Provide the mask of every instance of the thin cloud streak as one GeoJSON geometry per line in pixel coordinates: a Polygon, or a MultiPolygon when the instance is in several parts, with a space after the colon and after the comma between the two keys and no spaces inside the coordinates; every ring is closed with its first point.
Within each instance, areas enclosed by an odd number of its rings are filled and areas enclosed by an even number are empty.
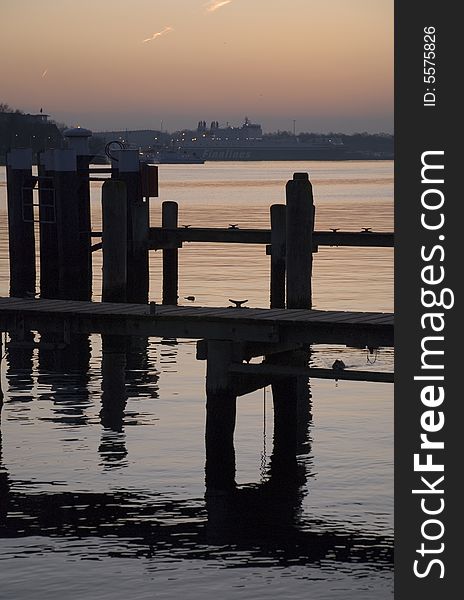
{"type": "Polygon", "coordinates": [[[42,79],[45,78],[48,72],[48,68],[46,68],[43,72],[41,76],[42,79]]]}
{"type": "Polygon", "coordinates": [[[154,40],[174,30],[173,29],[173,28],[169,26],[165,26],[161,31],[155,33],[150,37],[143,40],[142,39],[142,43],[146,43],[154,40]]]}
{"type": "Polygon", "coordinates": [[[228,4],[229,4],[233,1],[231,0],[213,0],[207,5],[206,10],[208,12],[213,12],[228,4]]]}

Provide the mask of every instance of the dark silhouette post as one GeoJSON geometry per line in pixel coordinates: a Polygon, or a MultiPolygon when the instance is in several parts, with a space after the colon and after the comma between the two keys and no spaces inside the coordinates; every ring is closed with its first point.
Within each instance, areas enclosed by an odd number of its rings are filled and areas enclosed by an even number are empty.
{"type": "Polygon", "coordinates": [[[58,255],[59,277],[58,294],[60,299],[79,299],[79,289],[78,282],[81,278],[81,271],[79,247],[80,237],[77,163],[75,149],[54,150],[54,170],[53,174],[54,180],[58,243],[58,255]]]}
{"type": "Polygon", "coordinates": [[[35,247],[34,224],[32,164],[32,149],[14,149],[7,154],[7,180],[8,214],[10,281],[10,296],[23,297],[29,295],[35,295],[36,272],[35,261],[35,247]]]}
{"type": "Polygon", "coordinates": [[[58,248],[58,239],[55,198],[53,169],[54,161],[54,150],[48,150],[39,154],[38,165],[38,171],[39,179],[38,183],[39,197],[39,227],[40,249],[40,296],[43,298],[58,298],[59,271],[58,248]]]}
{"type": "Polygon", "coordinates": [[[271,230],[271,262],[270,285],[270,308],[285,308],[285,299],[286,247],[286,206],[277,204],[271,206],[270,210],[271,230]]]}
{"type": "Polygon", "coordinates": [[[236,397],[229,384],[229,366],[232,361],[232,343],[227,341],[208,341],[206,388],[207,395],[206,416],[206,466],[205,470],[207,491],[229,491],[235,488],[235,462],[234,435],[236,415],[236,397]]]}
{"type": "Polygon", "coordinates": [[[148,253],[149,231],[149,201],[142,196],[142,185],[140,164],[137,150],[123,149],[115,152],[115,167],[114,178],[124,182],[127,190],[127,232],[128,236],[127,257],[127,302],[147,304],[149,295],[149,260],[148,253]]]}
{"type": "Polygon", "coordinates": [[[126,302],[127,296],[127,197],[126,186],[124,182],[115,180],[108,180],[103,184],[102,193],[102,241],[103,265],[102,300],[106,302],[126,302]]]}
{"type": "MultiPolygon", "coordinates": [[[[172,305],[177,305],[178,299],[178,251],[177,247],[163,248],[163,304],[172,305]]],[[[178,226],[178,206],[177,202],[167,201],[162,203],[162,227],[169,231],[176,230],[178,226]]],[[[175,240],[171,244],[176,245],[175,240]]]]}
{"type": "Polygon", "coordinates": [[[65,130],[64,135],[68,143],[68,147],[76,152],[77,170],[78,177],[77,184],[79,240],[78,251],[79,261],[81,276],[79,280],[76,284],[78,288],[78,299],[85,300],[90,300],[92,295],[92,264],[91,241],[91,218],[90,195],[89,166],[89,146],[88,141],[92,134],[90,130],[80,127],[65,130]]]}
{"type": "Polygon", "coordinates": [[[287,309],[310,309],[312,305],[312,288],[311,284],[312,266],[312,257],[314,217],[314,209],[312,187],[307,173],[295,173],[292,180],[288,181],[286,187],[286,200],[287,204],[286,219],[286,257],[287,279],[287,309]]]}

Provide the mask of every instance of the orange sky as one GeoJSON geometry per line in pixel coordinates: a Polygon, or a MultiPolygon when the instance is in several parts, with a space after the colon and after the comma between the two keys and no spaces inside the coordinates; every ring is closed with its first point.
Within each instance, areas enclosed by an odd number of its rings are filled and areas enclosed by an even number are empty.
{"type": "Polygon", "coordinates": [[[55,119],[96,129],[122,128],[159,128],[161,120],[165,129],[193,126],[201,119],[238,124],[245,115],[263,124],[265,130],[292,129],[295,118],[298,130],[329,131],[392,131],[393,93],[393,0],[144,0],[0,0],[2,31],[0,38],[0,100],[30,112],[38,112],[41,107],[55,119]]]}

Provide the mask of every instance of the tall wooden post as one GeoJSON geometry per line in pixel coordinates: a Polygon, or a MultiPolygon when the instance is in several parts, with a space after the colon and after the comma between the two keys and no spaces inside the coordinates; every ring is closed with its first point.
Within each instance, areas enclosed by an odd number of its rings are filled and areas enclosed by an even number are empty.
{"type": "Polygon", "coordinates": [[[73,149],[54,150],[54,181],[57,227],[59,279],[58,294],[60,299],[79,299],[79,288],[76,284],[81,276],[81,266],[79,262],[80,255],[79,250],[80,235],[79,226],[79,213],[78,182],[76,153],[73,149]]]}
{"type": "Polygon", "coordinates": [[[312,260],[314,209],[312,187],[307,173],[295,173],[292,180],[288,181],[286,188],[286,200],[287,204],[286,221],[286,257],[287,279],[287,309],[310,309],[312,305],[312,287],[311,283],[312,269],[312,260]]]}
{"type": "Polygon", "coordinates": [[[75,282],[78,288],[78,298],[84,300],[90,300],[92,295],[92,264],[91,241],[91,218],[90,195],[89,166],[89,146],[88,141],[92,134],[90,130],[78,127],[77,128],[69,129],[64,132],[69,148],[75,150],[76,154],[78,179],[78,187],[77,191],[78,203],[79,243],[78,250],[81,275],[79,282],[75,282]]]}
{"type": "Polygon", "coordinates": [[[209,491],[214,490],[232,490],[235,486],[235,462],[234,435],[236,415],[236,397],[229,385],[229,367],[232,360],[232,343],[227,341],[208,341],[207,373],[206,382],[207,399],[206,412],[206,433],[205,437],[206,447],[206,485],[209,491]]]}
{"type": "Polygon", "coordinates": [[[285,288],[286,258],[286,206],[277,204],[271,206],[270,210],[271,230],[271,263],[270,286],[270,308],[285,308],[285,288]]]}
{"type": "MultiPolygon", "coordinates": [[[[172,305],[177,305],[178,301],[178,250],[176,246],[168,249],[163,249],[163,304],[172,305]]],[[[178,206],[177,202],[167,201],[162,203],[162,227],[168,230],[175,230],[178,226],[178,206]]]]}
{"type": "Polygon", "coordinates": [[[149,293],[149,265],[148,252],[149,230],[149,203],[147,199],[143,198],[139,158],[137,150],[126,149],[115,152],[116,161],[115,162],[116,170],[114,177],[126,183],[127,197],[127,230],[128,234],[127,273],[127,302],[147,304],[149,293]]]}
{"type": "Polygon", "coordinates": [[[38,171],[39,179],[38,183],[39,195],[39,227],[40,249],[40,296],[43,298],[58,298],[58,293],[59,275],[58,242],[55,195],[54,186],[54,150],[47,150],[39,155],[38,166],[38,171]]]}
{"type": "Polygon", "coordinates": [[[7,189],[10,279],[10,295],[20,297],[35,295],[36,274],[35,259],[35,250],[32,171],[32,149],[14,149],[9,152],[7,158],[7,189]]]}
{"type": "Polygon", "coordinates": [[[102,301],[107,302],[126,302],[127,296],[127,195],[125,182],[108,179],[103,185],[102,192],[102,224],[103,277],[102,294],[102,301]]]}

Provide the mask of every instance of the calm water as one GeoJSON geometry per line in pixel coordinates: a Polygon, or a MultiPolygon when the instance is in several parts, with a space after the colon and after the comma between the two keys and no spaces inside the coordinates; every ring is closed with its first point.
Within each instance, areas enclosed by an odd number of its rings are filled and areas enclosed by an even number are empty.
{"type": "MultiPolygon", "coordinates": [[[[0,599],[71,599],[206,599],[392,599],[393,497],[393,396],[392,385],[311,380],[312,409],[300,434],[298,485],[288,487],[270,474],[273,432],[271,388],[239,398],[235,443],[239,491],[233,499],[205,498],[204,476],[205,364],[195,359],[195,342],[155,339],[134,341],[125,356],[125,384],[110,374],[102,383],[101,340],[96,335],[62,352],[12,349],[1,363],[5,403],[1,417],[0,458],[0,599]],[[116,399],[110,412],[101,405],[106,393],[116,399]]],[[[342,163],[212,163],[200,166],[160,166],[160,199],[152,199],[152,225],[160,222],[160,200],[177,200],[181,225],[268,227],[270,204],[284,201],[284,184],[294,171],[310,171],[317,208],[317,228],[392,230],[393,222],[393,163],[342,163]]],[[[197,305],[227,306],[229,297],[249,298],[249,306],[268,306],[268,260],[263,247],[186,244],[180,254],[180,296],[195,295],[197,305]]],[[[393,250],[321,248],[314,262],[314,305],[324,309],[393,310],[393,250]]],[[[364,351],[321,345],[313,350],[313,364],[329,367],[339,355],[352,368],[392,370],[393,352],[382,350],[371,365],[364,351]]],[[[0,170],[0,295],[8,295],[8,269],[4,169],[0,170]]],[[[151,298],[160,299],[160,253],[151,253],[151,298]]],[[[95,298],[99,299],[101,284],[101,252],[94,253],[95,298]]],[[[93,229],[100,229],[97,183],[93,189],[93,229]]]]}

